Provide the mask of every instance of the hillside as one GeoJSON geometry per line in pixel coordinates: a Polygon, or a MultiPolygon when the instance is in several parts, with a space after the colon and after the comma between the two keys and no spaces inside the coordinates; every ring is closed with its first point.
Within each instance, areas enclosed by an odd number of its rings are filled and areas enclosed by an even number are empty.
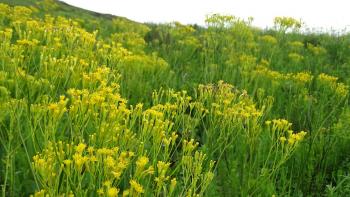
{"type": "Polygon", "coordinates": [[[69,5],[64,2],[56,0],[0,0],[0,3],[5,3],[9,5],[16,6],[30,6],[37,9],[33,14],[42,17],[48,13],[53,16],[61,16],[77,20],[86,30],[92,31],[97,29],[100,31],[100,35],[106,36],[112,33],[116,29],[113,29],[113,20],[127,23],[135,25],[141,25],[141,24],[130,20],[124,17],[115,16],[108,14],[103,14],[87,10],[69,5]]]}

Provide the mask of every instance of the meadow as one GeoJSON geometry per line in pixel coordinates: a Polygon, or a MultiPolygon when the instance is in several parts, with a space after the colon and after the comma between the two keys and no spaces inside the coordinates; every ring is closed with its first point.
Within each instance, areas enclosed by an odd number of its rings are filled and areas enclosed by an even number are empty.
{"type": "Polygon", "coordinates": [[[244,19],[233,16],[214,14],[206,17],[206,27],[187,25],[176,22],[164,24],[142,24],[120,17],[99,14],[75,8],[53,0],[33,1],[14,1],[0,0],[0,186],[1,196],[65,197],[102,196],[269,196],[350,196],[350,118],[349,96],[350,74],[350,34],[329,32],[300,32],[303,25],[299,20],[288,17],[275,17],[273,29],[260,29],[251,25],[253,19],[244,19]]]}

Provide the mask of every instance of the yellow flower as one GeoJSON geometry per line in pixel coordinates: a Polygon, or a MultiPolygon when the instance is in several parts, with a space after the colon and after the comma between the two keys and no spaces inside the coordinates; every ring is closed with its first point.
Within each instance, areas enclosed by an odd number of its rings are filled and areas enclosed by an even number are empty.
{"type": "Polygon", "coordinates": [[[79,143],[75,148],[76,152],[81,154],[85,149],[86,147],[87,146],[83,143],[79,143]]]}
{"type": "Polygon", "coordinates": [[[335,92],[338,96],[343,97],[344,97],[348,94],[349,90],[349,86],[347,86],[342,83],[337,83],[337,88],[336,86],[335,92]]]}
{"type": "Polygon", "coordinates": [[[104,194],[104,190],[102,189],[98,189],[97,191],[98,195],[102,196],[104,194]]]}
{"type": "Polygon", "coordinates": [[[139,158],[136,162],[136,164],[138,168],[143,168],[146,164],[147,166],[147,164],[149,161],[148,157],[143,156],[139,158]]]}
{"type": "Polygon", "coordinates": [[[34,197],[44,197],[45,195],[45,190],[41,190],[37,192],[34,194],[34,197]]]}
{"type": "Polygon", "coordinates": [[[67,159],[62,162],[67,166],[71,166],[70,165],[72,162],[72,160],[67,159]]]}
{"type": "Polygon", "coordinates": [[[155,167],[151,166],[146,170],[145,169],[145,173],[148,174],[154,174],[154,168],[155,167]]]}
{"type": "Polygon", "coordinates": [[[123,172],[117,171],[112,171],[112,175],[113,175],[115,179],[119,179],[122,173],[123,172]]]}
{"type": "Polygon", "coordinates": [[[108,180],[104,182],[103,185],[107,187],[110,187],[112,183],[110,183],[112,182],[108,180]]]}
{"type": "Polygon", "coordinates": [[[281,30],[286,31],[288,29],[297,29],[301,28],[302,24],[303,23],[299,20],[295,19],[291,17],[275,17],[274,20],[274,25],[280,29],[281,30]]]}
{"type": "Polygon", "coordinates": [[[295,143],[295,139],[291,137],[289,137],[288,142],[291,146],[292,145],[295,143]]]}
{"type": "Polygon", "coordinates": [[[112,155],[113,154],[113,150],[106,148],[101,148],[97,150],[97,154],[102,155],[112,155]]]}
{"type": "Polygon", "coordinates": [[[86,150],[90,153],[88,154],[93,154],[94,150],[94,148],[92,147],[90,147],[86,150]]]}
{"type": "Polygon", "coordinates": [[[330,83],[337,83],[335,82],[339,79],[337,77],[331,76],[324,73],[321,73],[320,75],[319,73],[318,80],[330,83]]]}
{"type": "Polygon", "coordinates": [[[137,193],[142,194],[140,193],[144,193],[144,189],[143,189],[142,185],[141,185],[134,180],[132,180],[128,183],[130,183],[132,189],[134,189],[137,193]]]}
{"type": "Polygon", "coordinates": [[[170,192],[173,192],[175,188],[177,183],[176,178],[173,178],[171,181],[170,188],[170,192]]]}
{"type": "Polygon", "coordinates": [[[114,187],[112,187],[108,189],[107,194],[108,197],[114,197],[118,196],[119,191],[120,190],[114,187]]]}
{"type": "Polygon", "coordinates": [[[128,151],[128,156],[130,157],[132,157],[136,154],[134,152],[130,151],[128,151]]]}
{"type": "Polygon", "coordinates": [[[166,163],[162,161],[158,161],[157,166],[159,175],[160,174],[165,175],[165,174],[168,169],[170,165],[170,163],[166,163]]]}
{"type": "Polygon", "coordinates": [[[58,104],[54,103],[50,104],[49,103],[48,109],[52,111],[54,111],[58,110],[58,104]]]}
{"type": "Polygon", "coordinates": [[[313,77],[310,73],[306,72],[299,72],[299,73],[292,75],[292,79],[293,79],[298,82],[307,83],[311,81],[313,77]]]}
{"type": "Polygon", "coordinates": [[[105,165],[106,163],[107,167],[112,168],[116,165],[116,163],[114,159],[112,158],[114,157],[108,156],[105,161],[105,165]]]}
{"type": "Polygon", "coordinates": [[[99,160],[95,157],[97,156],[90,156],[89,161],[93,162],[97,162],[99,160]]]}
{"type": "Polygon", "coordinates": [[[74,154],[73,157],[75,164],[78,169],[81,169],[79,168],[83,166],[81,165],[83,165],[87,162],[89,158],[85,156],[81,156],[80,154],[74,154]]]}

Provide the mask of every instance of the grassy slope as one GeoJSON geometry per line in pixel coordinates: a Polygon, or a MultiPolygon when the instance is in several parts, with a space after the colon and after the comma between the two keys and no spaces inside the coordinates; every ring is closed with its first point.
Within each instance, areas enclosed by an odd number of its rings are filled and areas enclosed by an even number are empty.
{"type": "MultiPolygon", "coordinates": [[[[98,13],[80,8],[72,6],[64,2],[55,0],[55,2],[58,6],[56,10],[51,10],[50,14],[71,17],[69,18],[74,18],[78,17],[80,18],[101,19],[112,19],[117,16],[110,15],[108,14],[104,14],[98,13]]],[[[0,0],[0,3],[5,3],[12,6],[32,6],[37,7],[39,2],[44,2],[41,0],[0,0]]]]}
{"type": "MultiPolygon", "coordinates": [[[[113,25],[113,19],[118,19],[130,24],[137,25],[141,25],[141,24],[123,17],[111,15],[112,14],[104,14],[91,11],[73,6],[61,1],[56,0],[52,0],[56,5],[54,9],[51,8],[49,11],[49,14],[55,16],[62,16],[73,19],[79,19],[83,27],[89,31],[93,31],[99,29],[101,36],[109,36],[111,32],[111,28],[113,25]],[[83,21],[89,21],[88,23],[84,23],[83,21]]],[[[32,6],[36,8],[42,9],[40,4],[45,1],[41,0],[0,0],[0,3],[5,3],[12,6],[32,6]]],[[[47,14],[46,12],[38,12],[37,14],[41,16],[47,14]]]]}

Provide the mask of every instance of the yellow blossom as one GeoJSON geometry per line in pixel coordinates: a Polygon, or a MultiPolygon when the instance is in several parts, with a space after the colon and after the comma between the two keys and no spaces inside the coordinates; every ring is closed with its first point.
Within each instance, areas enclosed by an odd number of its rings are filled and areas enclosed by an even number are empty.
{"type": "Polygon", "coordinates": [[[114,187],[110,187],[107,192],[107,196],[110,197],[117,197],[119,192],[119,189],[118,189],[114,187]]]}
{"type": "Polygon", "coordinates": [[[75,148],[76,152],[81,154],[85,149],[86,148],[86,144],[82,143],[79,143],[75,148]]]}
{"type": "Polygon", "coordinates": [[[136,192],[140,194],[143,193],[144,193],[144,189],[143,189],[142,185],[141,185],[134,180],[130,180],[129,184],[130,183],[132,189],[136,191],[136,192]]]}

